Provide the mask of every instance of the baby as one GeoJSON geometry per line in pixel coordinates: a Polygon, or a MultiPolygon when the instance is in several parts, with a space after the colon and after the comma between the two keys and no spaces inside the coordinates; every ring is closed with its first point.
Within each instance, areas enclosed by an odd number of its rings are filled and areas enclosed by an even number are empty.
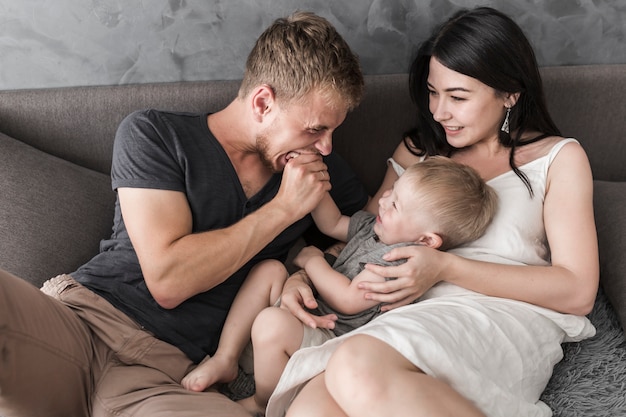
{"type": "Polygon", "coordinates": [[[277,261],[270,260],[260,264],[251,272],[231,308],[215,356],[206,359],[181,382],[187,389],[201,391],[216,382],[227,382],[237,376],[237,360],[251,337],[254,355],[255,394],[239,401],[253,415],[262,414],[288,360],[296,350],[321,343],[363,325],[382,313],[380,303],[365,299],[365,291],[358,288],[358,283],[364,281],[379,281],[384,280],[363,267],[367,263],[386,265],[395,264],[383,261],[383,255],[394,247],[406,245],[422,245],[441,250],[447,250],[477,239],[485,232],[497,210],[498,198],[494,190],[483,181],[475,170],[444,157],[437,156],[428,158],[408,168],[379,200],[378,216],[362,211],[350,216],[343,216],[328,193],[312,213],[316,225],[324,234],[348,243],[332,266],[326,260],[322,251],[314,247],[306,247],[294,258],[294,264],[304,269],[318,294],[316,314],[337,318],[333,330],[306,326],[286,309],[279,307],[279,297],[287,275],[286,268],[277,261]],[[268,307],[259,312],[249,306],[258,304],[263,299],[268,307]]]}

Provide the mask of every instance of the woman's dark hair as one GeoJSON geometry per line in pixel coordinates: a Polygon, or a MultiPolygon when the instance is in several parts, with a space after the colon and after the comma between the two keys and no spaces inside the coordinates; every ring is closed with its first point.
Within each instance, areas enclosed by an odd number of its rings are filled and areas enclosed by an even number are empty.
{"type": "Polygon", "coordinates": [[[476,79],[502,93],[521,93],[510,114],[510,130],[513,135],[500,131],[499,140],[503,145],[511,148],[509,163],[514,172],[520,177],[532,194],[532,190],[527,178],[514,164],[515,147],[549,136],[561,136],[560,132],[548,112],[544,97],[542,83],[535,55],[531,45],[519,26],[508,16],[492,8],[480,7],[469,10],[461,10],[434,31],[432,36],[420,46],[410,69],[409,80],[410,95],[417,108],[418,117],[416,127],[406,134],[405,142],[410,150],[418,149],[420,154],[434,155],[438,154],[449,155],[455,151],[447,142],[443,128],[434,120],[429,108],[429,93],[427,84],[430,58],[435,57],[444,66],[454,71],[476,79]],[[536,131],[543,134],[531,141],[521,142],[522,134],[528,131],[536,131]]]}

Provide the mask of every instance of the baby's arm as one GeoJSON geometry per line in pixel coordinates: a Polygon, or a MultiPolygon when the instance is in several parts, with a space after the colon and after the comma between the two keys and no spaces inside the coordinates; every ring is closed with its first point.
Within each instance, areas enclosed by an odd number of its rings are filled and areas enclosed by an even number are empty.
{"type": "Polygon", "coordinates": [[[315,256],[310,256],[304,266],[304,268],[319,294],[335,311],[345,314],[355,314],[362,311],[379,304],[379,302],[365,299],[365,291],[356,287],[360,281],[379,282],[383,282],[385,279],[377,275],[368,270],[362,270],[352,281],[344,275],[334,270],[325,260],[321,251],[320,254],[315,256]]]}
{"type": "Polygon", "coordinates": [[[327,192],[315,209],[311,213],[316,225],[321,232],[327,235],[343,242],[347,241],[348,229],[350,220],[349,216],[342,215],[339,209],[328,192],[327,192]]]}

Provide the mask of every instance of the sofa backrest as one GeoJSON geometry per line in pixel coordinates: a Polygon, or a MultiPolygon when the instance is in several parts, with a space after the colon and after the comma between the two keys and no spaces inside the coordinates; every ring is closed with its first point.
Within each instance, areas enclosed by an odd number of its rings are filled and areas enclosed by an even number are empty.
{"type": "Polygon", "coordinates": [[[62,158],[84,167],[109,174],[114,136],[117,128],[122,119],[134,110],[149,108],[178,111],[215,111],[225,106],[236,94],[239,81],[213,81],[111,86],[72,87],[65,88],[7,91],[0,92],[0,131],[45,152],[62,158]]]}
{"type": "Polygon", "coordinates": [[[588,154],[595,179],[606,181],[626,181],[626,88],[626,64],[622,65],[601,65],[550,67],[542,68],[542,74],[548,108],[563,135],[576,138],[581,142],[588,154]]]}
{"type": "MultiPolygon", "coordinates": [[[[0,131],[44,151],[85,167],[104,173],[109,173],[113,139],[118,123],[133,110],[149,107],[168,110],[189,111],[215,111],[226,105],[236,94],[239,81],[209,81],[115,86],[77,87],[51,89],[6,91],[0,92],[0,131]]],[[[626,181],[626,165],[619,156],[626,155],[626,141],[622,140],[626,116],[626,65],[576,66],[546,67],[541,69],[549,108],[557,124],[564,134],[579,139],[588,152],[596,179],[626,181]]],[[[378,186],[385,169],[384,160],[392,151],[413,121],[413,109],[408,94],[406,74],[366,76],[366,94],[363,103],[351,113],[335,135],[335,149],[351,162],[371,192],[378,186]]]]}

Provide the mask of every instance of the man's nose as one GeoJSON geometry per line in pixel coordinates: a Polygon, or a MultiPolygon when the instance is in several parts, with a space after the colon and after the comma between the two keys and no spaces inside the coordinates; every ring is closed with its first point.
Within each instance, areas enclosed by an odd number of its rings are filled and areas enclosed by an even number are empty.
{"type": "Polygon", "coordinates": [[[329,155],[332,151],[332,133],[328,132],[321,138],[315,143],[315,148],[319,151],[321,155],[325,156],[329,155]]]}

